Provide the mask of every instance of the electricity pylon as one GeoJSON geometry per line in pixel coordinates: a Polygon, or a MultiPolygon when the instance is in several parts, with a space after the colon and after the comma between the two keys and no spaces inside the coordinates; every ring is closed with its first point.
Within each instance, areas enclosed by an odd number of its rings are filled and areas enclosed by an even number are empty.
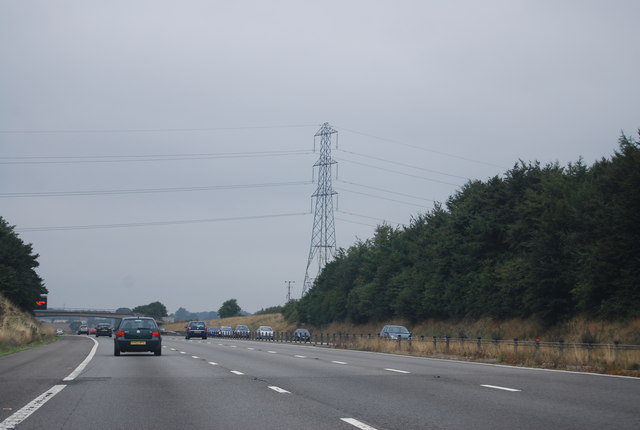
{"type": "Polygon", "coordinates": [[[314,136],[314,151],[316,137],[320,137],[320,156],[313,169],[318,168],[318,179],[316,191],[311,197],[315,199],[315,209],[312,235],[308,261],[302,291],[302,297],[312,285],[314,278],[310,276],[309,270],[313,260],[317,259],[318,269],[316,277],[329,260],[336,256],[336,243],[333,200],[336,193],[332,187],[332,165],[337,163],[331,156],[331,145],[332,135],[336,134],[335,140],[337,148],[337,131],[325,122],[314,136]]]}

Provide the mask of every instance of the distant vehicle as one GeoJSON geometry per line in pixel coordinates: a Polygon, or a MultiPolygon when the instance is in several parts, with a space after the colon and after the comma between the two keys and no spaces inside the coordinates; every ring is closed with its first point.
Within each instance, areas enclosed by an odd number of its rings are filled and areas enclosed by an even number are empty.
{"type": "Polygon", "coordinates": [[[394,339],[403,338],[408,339],[412,337],[412,335],[406,327],[397,325],[385,325],[378,336],[388,339],[394,339]]]}
{"type": "Polygon", "coordinates": [[[96,333],[96,329],[95,327],[91,327],[89,330],[88,334],[91,335],[95,335],[96,333]]]}
{"type": "Polygon", "coordinates": [[[121,321],[114,338],[114,356],[118,356],[123,352],[143,352],[148,351],[153,352],[155,356],[160,356],[162,352],[161,347],[161,336],[160,331],[154,319],[146,317],[124,317],[121,321]]]}
{"type": "Polygon", "coordinates": [[[57,328],[56,331],[56,335],[59,336],[64,334],[64,333],[63,329],[59,328],[57,328]]]}
{"type": "Polygon", "coordinates": [[[186,328],[186,334],[184,338],[189,339],[192,337],[199,337],[203,339],[207,339],[207,330],[204,322],[200,321],[191,321],[186,328]]]}
{"type": "Polygon", "coordinates": [[[274,333],[272,327],[268,326],[260,326],[256,331],[256,339],[266,339],[273,340],[274,338],[274,333]]]}
{"type": "Polygon", "coordinates": [[[220,329],[220,336],[225,337],[232,337],[233,335],[233,331],[231,327],[229,326],[221,326],[220,329]]]}
{"type": "Polygon", "coordinates": [[[308,329],[299,328],[294,331],[294,341],[306,342],[310,342],[311,338],[311,334],[308,329]]]}
{"type": "Polygon", "coordinates": [[[234,337],[239,338],[249,338],[250,336],[250,330],[248,326],[244,325],[237,325],[234,330],[234,337]]]}
{"type": "Polygon", "coordinates": [[[208,336],[217,337],[221,336],[221,332],[219,327],[209,327],[207,330],[207,332],[208,336]]]}
{"type": "Polygon", "coordinates": [[[89,334],[89,329],[87,325],[82,325],[78,327],[77,333],[78,335],[83,334],[89,334]]]}
{"type": "Polygon", "coordinates": [[[98,323],[95,330],[95,335],[96,337],[103,336],[107,336],[112,337],[113,330],[112,329],[111,325],[108,323],[98,323]]]}

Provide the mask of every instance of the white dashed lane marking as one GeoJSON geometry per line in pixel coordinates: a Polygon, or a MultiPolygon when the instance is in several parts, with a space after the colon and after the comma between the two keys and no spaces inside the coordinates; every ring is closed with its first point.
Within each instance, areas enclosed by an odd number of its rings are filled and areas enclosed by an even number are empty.
{"type": "Polygon", "coordinates": [[[404,374],[408,374],[411,372],[407,371],[401,370],[389,368],[385,368],[384,370],[392,372],[400,373],[404,374]]]}
{"type": "Polygon", "coordinates": [[[337,364],[345,365],[347,364],[346,362],[338,361],[331,361],[332,363],[337,364]]]}
{"type": "Polygon", "coordinates": [[[341,418],[341,420],[353,426],[362,430],[376,430],[375,428],[361,422],[353,418],[341,418]]]}
{"type": "Polygon", "coordinates": [[[233,370],[235,371],[231,371],[231,373],[238,375],[244,375],[244,373],[237,371],[233,370]]]}
{"type": "Polygon", "coordinates": [[[522,390],[510,388],[497,386],[491,385],[480,385],[483,387],[495,389],[512,392],[519,392],[522,390]]]}
{"type": "Polygon", "coordinates": [[[192,358],[196,359],[200,359],[199,358],[198,356],[192,356],[192,358]]]}
{"type": "Polygon", "coordinates": [[[275,386],[269,386],[269,388],[279,393],[285,394],[286,393],[290,393],[290,392],[279,387],[275,386]]]}
{"type": "Polygon", "coordinates": [[[207,363],[214,366],[218,365],[218,363],[213,362],[209,362],[207,363]]]}
{"type": "Polygon", "coordinates": [[[306,358],[306,356],[299,355],[295,355],[294,357],[299,358],[306,358]]]}

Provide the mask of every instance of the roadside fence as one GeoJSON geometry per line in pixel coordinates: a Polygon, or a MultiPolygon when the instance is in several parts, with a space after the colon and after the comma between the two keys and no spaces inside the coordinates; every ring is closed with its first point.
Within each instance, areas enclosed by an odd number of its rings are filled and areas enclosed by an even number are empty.
{"type": "Polygon", "coordinates": [[[293,332],[274,332],[273,340],[269,338],[255,339],[255,333],[241,339],[269,342],[296,343],[304,343],[320,346],[431,357],[456,358],[489,362],[571,370],[604,371],[615,374],[616,370],[636,372],[640,377],[640,345],[627,345],[616,342],[612,344],[549,342],[540,340],[500,339],[436,337],[427,337],[423,336],[406,339],[384,339],[375,334],[325,333],[313,333],[310,339],[306,340],[295,339],[293,332]]]}

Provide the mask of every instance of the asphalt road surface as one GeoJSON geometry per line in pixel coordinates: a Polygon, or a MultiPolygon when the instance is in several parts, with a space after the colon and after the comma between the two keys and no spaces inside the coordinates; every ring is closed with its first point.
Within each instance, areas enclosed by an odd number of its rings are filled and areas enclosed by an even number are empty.
{"type": "Polygon", "coordinates": [[[162,357],[146,353],[129,353],[113,357],[113,339],[71,335],[49,345],[0,358],[0,428],[41,429],[380,429],[640,429],[640,379],[529,369],[341,350],[302,345],[211,338],[206,340],[164,336],[162,357]]]}

